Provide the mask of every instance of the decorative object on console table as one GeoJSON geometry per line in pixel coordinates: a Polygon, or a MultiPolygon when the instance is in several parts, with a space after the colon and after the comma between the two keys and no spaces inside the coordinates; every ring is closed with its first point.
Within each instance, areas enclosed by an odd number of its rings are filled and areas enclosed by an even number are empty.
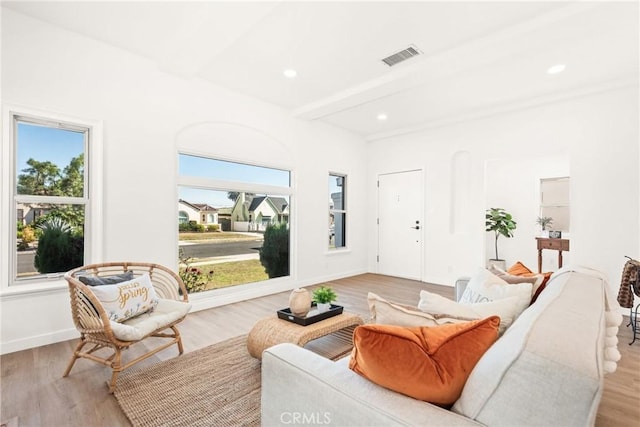
{"type": "Polygon", "coordinates": [[[558,268],[561,268],[563,263],[562,252],[565,251],[569,251],[569,239],[549,238],[536,238],[537,242],[538,256],[538,273],[542,273],[542,250],[545,249],[555,250],[558,251],[558,268]]]}
{"type": "Polygon", "coordinates": [[[331,287],[325,286],[321,286],[313,291],[313,301],[317,304],[318,312],[321,313],[328,311],[331,307],[331,303],[337,299],[337,295],[336,294],[331,287]]]}
{"type": "Polygon", "coordinates": [[[310,294],[306,289],[300,288],[295,288],[291,293],[289,299],[289,306],[290,312],[296,316],[301,317],[305,317],[309,312],[311,308],[311,298],[310,294]]]}
{"type": "Polygon", "coordinates": [[[540,237],[549,237],[550,230],[547,230],[547,227],[552,224],[553,220],[551,217],[538,217],[536,223],[541,226],[541,232],[540,237]]]}
{"type": "Polygon", "coordinates": [[[557,230],[550,230],[549,233],[549,238],[562,238],[562,232],[557,230]]]}
{"type": "Polygon", "coordinates": [[[517,223],[513,219],[512,215],[504,210],[503,208],[491,208],[486,210],[485,220],[486,230],[488,232],[494,232],[495,236],[495,259],[489,259],[488,266],[493,265],[504,270],[505,266],[505,261],[499,258],[498,251],[498,240],[501,235],[507,238],[513,237],[513,230],[517,228],[517,223]]]}

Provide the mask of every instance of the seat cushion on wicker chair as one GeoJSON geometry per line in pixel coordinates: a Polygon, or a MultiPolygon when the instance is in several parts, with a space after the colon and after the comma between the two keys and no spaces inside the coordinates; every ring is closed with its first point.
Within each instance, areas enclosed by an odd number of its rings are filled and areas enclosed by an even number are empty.
{"type": "Polygon", "coordinates": [[[117,339],[124,341],[137,341],[166,325],[169,325],[185,316],[191,309],[191,304],[179,301],[163,299],[159,299],[156,308],[152,311],[138,316],[121,323],[111,321],[111,327],[113,332],[117,339]]]}

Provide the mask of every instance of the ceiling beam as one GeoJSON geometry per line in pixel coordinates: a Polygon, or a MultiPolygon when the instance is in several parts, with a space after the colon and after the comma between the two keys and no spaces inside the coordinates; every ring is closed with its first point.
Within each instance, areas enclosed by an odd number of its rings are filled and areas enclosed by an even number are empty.
{"type": "Polygon", "coordinates": [[[315,120],[417,87],[427,82],[437,81],[468,70],[490,64],[499,60],[521,52],[521,47],[513,43],[514,39],[598,7],[599,3],[579,2],[561,6],[546,13],[520,23],[433,55],[423,57],[419,56],[414,57],[395,68],[390,69],[388,73],[380,77],[365,82],[301,107],[291,112],[294,116],[310,120],[315,120]]]}

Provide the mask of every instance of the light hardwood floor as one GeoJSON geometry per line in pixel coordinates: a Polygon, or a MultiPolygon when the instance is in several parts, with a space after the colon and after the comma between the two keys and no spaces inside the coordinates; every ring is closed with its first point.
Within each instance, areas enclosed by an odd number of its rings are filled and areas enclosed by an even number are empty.
{"type": "MultiPolygon", "coordinates": [[[[107,392],[106,382],[110,375],[108,368],[85,360],[79,360],[68,378],[61,377],[76,344],[74,340],[4,355],[0,358],[1,370],[1,421],[17,420],[19,426],[126,426],[130,424],[120,409],[114,397],[107,392]]],[[[289,292],[286,292],[190,314],[180,326],[186,353],[248,332],[256,321],[288,305],[289,292]]],[[[605,388],[596,423],[598,427],[640,426],[640,340],[630,346],[631,332],[626,326],[626,317],[619,334],[621,357],[616,373],[605,376],[605,388]]],[[[366,294],[370,291],[390,300],[413,305],[417,305],[420,289],[426,289],[453,298],[453,288],[427,284],[410,280],[372,274],[364,274],[330,282],[339,296],[339,303],[347,310],[368,317],[366,294]]],[[[140,367],[176,356],[177,352],[173,346],[136,366],[140,367]]],[[[135,346],[129,352],[128,358],[141,353],[135,346]]]]}

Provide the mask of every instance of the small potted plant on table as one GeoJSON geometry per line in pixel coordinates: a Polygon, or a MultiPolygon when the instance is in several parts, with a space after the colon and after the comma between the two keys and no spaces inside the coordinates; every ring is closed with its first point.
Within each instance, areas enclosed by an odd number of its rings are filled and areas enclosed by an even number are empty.
{"type": "Polygon", "coordinates": [[[547,226],[551,225],[553,221],[554,220],[550,217],[539,217],[537,218],[537,222],[541,227],[541,237],[549,237],[549,231],[547,230],[547,226]]]}
{"type": "Polygon", "coordinates": [[[325,286],[321,286],[313,291],[312,300],[317,304],[318,313],[322,313],[327,311],[331,308],[331,303],[337,299],[337,295],[336,294],[331,287],[325,286]]]}

